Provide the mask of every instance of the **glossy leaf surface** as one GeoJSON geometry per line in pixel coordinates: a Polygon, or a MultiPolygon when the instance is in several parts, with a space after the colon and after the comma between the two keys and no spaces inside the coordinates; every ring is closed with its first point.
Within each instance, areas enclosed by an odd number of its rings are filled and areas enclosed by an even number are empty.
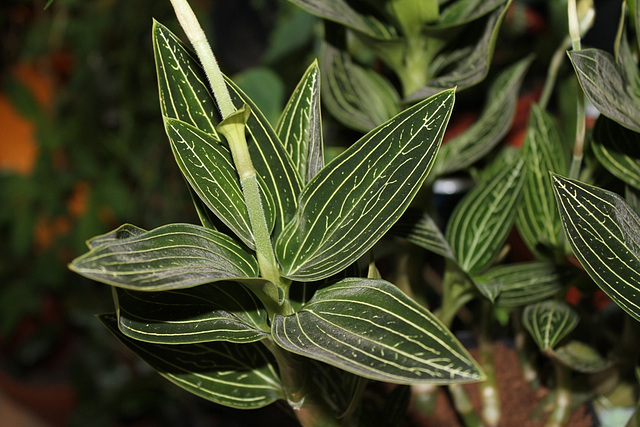
{"type": "Polygon", "coordinates": [[[506,307],[514,307],[527,305],[542,301],[551,297],[563,289],[575,275],[574,269],[562,266],[557,266],[551,263],[534,261],[495,266],[488,270],[484,276],[502,283],[502,289],[496,304],[506,307]]]}
{"type": "Polygon", "coordinates": [[[398,237],[404,238],[416,245],[442,256],[454,260],[454,256],[449,245],[440,229],[433,219],[426,213],[412,209],[408,209],[405,213],[394,225],[390,231],[390,233],[398,237]]]}
{"type": "Polygon", "coordinates": [[[115,286],[136,290],[144,290],[151,291],[186,288],[214,281],[258,277],[258,266],[254,256],[229,237],[219,232],[188,224],[171,224],[125,239],[117,240],[97,246],[71,263],[70,268],[83,276],[115,286]]]}
{"type": "Polygon", "coordinates": [[[522,316],[523,325],[529,332],[541,350],[553,349],[560,341],[574,329],[579,320],[577,313],[567,304],[561,301],[552,300],[549,300],[527,306],[524,310],[522,316]]]}
{"type": "Polygon", "coordinates": [[[212,342],[208,343],[168,345],[148,343],[131,339],[125,336],[118,330],[116,317],[112,315],[104,315],[99,318],[123,344],[143,359],[163,376],[173,383],[198,396],[222,405],[240,409],[254,409],[263,407],[283,398],[283,393],[273,358],[261,343],[241,344],[222,342],[212,342]]]}
{"type": "Polygon", "coordinates": [[[326,278],[349,266],[375,244],[404,212],[426,178],[438,149],[453,106],[454,94],[450,89],[404,111],[386,123],[367,134],[319,172],[305,188],[300,197],[300,206],[294,218],[276,242],[275,250],[284,276],[299,281],[310,281],[326,278]]]}
{"type": "Polygon", "coordinates": [[[483,375],[474,361],[453,335],[430,313],[389,283],[381,280],[351,278],[322,289],[293,316],[275,316],[272,333],[277,343],[288,350],[326,363],[367,378],[401,384],[435,383],[440,384],[481,380],[483,375]]]}
{"type": "Polygon", "coordinates": [[[268,336],[267,315],[262,305],[250,291],[241,284],[229,282],[203,285],[192,288],[158,292],[142,292],[116,288],[116,300],[119,328],[122,333],[129,337],[137,340],[162,344],[185,344],[212,341],[225,341],[243,343],[258,341],[268,336]]]}
{"type": "Polygon", "coordinates": [[[553,180],[560,213],[568,240],[575,255],[594,282],[615,302],[631,316],[640,321],[640,218],[620,196],[607,190],[585,184],[577,181],[554,175],[553,180]]]}

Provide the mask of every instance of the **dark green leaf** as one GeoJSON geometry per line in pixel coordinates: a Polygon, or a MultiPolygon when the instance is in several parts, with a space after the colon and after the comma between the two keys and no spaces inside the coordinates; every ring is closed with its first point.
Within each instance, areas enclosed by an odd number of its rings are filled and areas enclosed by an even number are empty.
{"type": "Polygon", "coordinates": [[[576,257],[593,280],[609,297],[634,318],[640,321],[640,218],[621,197],[614,193],[554,174],[553,178],[557,200],[566,235],[576,257]]]}
{"type": "Polygon", "coordinates": [[[257,66],[245,70],[240,73],[233,76],[235,82],[254,102],[270,123],[275,124],[282,110],[285,93],[284,83],[278,74],[269,68],[264,66],[257,66]]]}
{"type": "Polygon", "coordinates": [[[308,182],[323,168],[324,162],[320,100],[320,71],[316,60],[307,70],[291,96],[281,116],[276,129],[278,135],[292,159],[303,182],[308,182]]]}
{"type": "Polygon", "coordinates": [[[569,54],[581,85],[587,97],[601,113],[628,128],[640,133],[640,98],[638,94],[638,81],[640,77],[636,68],[633,74],[629,75],[629,68],[624,66],[624,61],[633,61],[633,58],[622,58],[618,62],[607,52],[597,49],[585,49],[577,51],[571,51],[569,54]]]}
{"type": "Polygon", "coordinates": [[[170,224],[132,237],[101,244],[71,263],[70,268],[83,276],[115,286],[129,289],[152,291],[186,288],[214,281],[258,277],[258,266],[254,256],[229,237],[219,232],[188,224],[170,224]]]}
{"type": "Polygon", "coordinates": [[[626,183],[640,190],[640,134],[623,127],[616,122],[604,116],[600,116],[596,122],[593,131],[593,151],[599,161],[609,172],[626,183]]]}
{"type": "Polygon", "coordinates": [[[476,275],[471,278],[473,283],[480,293],[491,302],[494,303],[496,299],[501,292],[503,285],[501,281],[496,279],[493,277],[488,277],[485,275],[476,275]]]}
{"type": "Polygon", "coordinates": [[[540,258],[552,259],[561,250],[562,225],[557,208],[549,172],[554,172],[563,174],[568,172],[568,160],[555,119],[534,103],[530,113],[526,136],[523,148],[523,155],[527,168],[526,180],[523,190],[523,196],[516,223],[521,236],[531,251],[540,258]]]}
{"type": "Polygon", "coordinates": [[[447,142],[443,147],[434,167],[434,175],[440,175],[464,169],[468,167],[489,153],[502,139],[510,129],[515,113],[520,87],[531,60],[524,59],[501,73],[492,84],[487,95],[487,102],[480,117],[463,133],[447,142]]]}
{"type": "Polygon", "coordinates": [[[404,212],[426,178],[438,149],[453,106],[454,92],[449,90],[413,106],[366,135],[319,172],[301,193],[299,210],[276,242],[275,249],[284,276],[294,280],[307,281],[323,279],[337,273],[354,262],[377,242],[404,212]]]}
{"type": "Polygon", "coordinates": [[[522,317],[523,324],[529,332],[541,350],[553,349],[562,339],[574,329],[579,320],[577,313],[567,304],[561,301],[549,300],[527,306],[524,310],[522,317]]]}
{"type": "Polygon", "coordinates": [[[94,237],[87,242],[87,246],[91,249],[97,248],[97,247],[107,243],[112,243],[116,241],[121,240],[140,235],[146,232],[146,230],[130,224],[125,224],[114,230],[105,234],[98,236],[94,237]]]}
{"type": "Polygon", "coordinates": [[[561,346],[550,354],[555,358],[568,367],[580,372],[590,374],[600,372],[613,366],[613,361],[603,357],[593,348],[579,341],[570,341],[565,345],[561,346]]]}
{"type": "Polygon", "coordinates": [[[480,273],[490,266],[502,250],[504,243],[510,232],[515,219],[517,207],[524,181],[524,164],[522,160],[512,166],[504,168],[492,177],[479,183],[456,207],[447,225],[447,229],[445,234],[461,269],[472,276],[480,273]]]}
{"type": "Polygon", "coordinates": [[[288,350],[335,366],[366,378],[401,384],[419,384],[423,383],[446,384],[481,380],[483,376],[479,367],[450,331],[429,312],[405,295],[395,286],[382,280],[350,278],[322,289],[297,313],[286,317],[277,315],[274,320],[272,333],[277,343],[288,350]]]}
{"type": "Polygon", "coordinates": [[[349,54],[326,43],[323,45],[322,60],[323,75],[322,84],[324,103],[330,113],[340,122],[347,127],[363,132],[367,132],[396,115],[400,110],[398,94],[391,84],[382,76],[375,72],[364,68],[353,62],[349,54]]]}
{"type": "Polygon", "coordinates": [[[156,292],[142,292],[116,288],[116,304],[120,331],[131,339],[162,344],[186,344],[213,341],[225,341],[243,343],[258,341],[268,336],[267,314],[259,300],[246,288],[242,284],[229,282],[203,285],[187,289],[156,292]]]}
{"type": "Polygon", "coordinates": [[[408,209],[398,221],[393,226],[390,231],[391,234],[405,239],[414,244],[437,254],[450,259],[454,259],[453,253],[441,230],[435,222],[427,213],[412,209],[408,209]]]}
{"type": "Polygon", "coordinates": [[[496,266],[490,269],[485,273],[485,277],[502,283],[502,289],[496,304],[506,307],[514,307],[527,305],[542,301],[556,294],[576,276],[575,269],[556,265],[546,262],[525,262],[496,266]]]}
{"type": "Polygon", "coordinates": [[[263,407],[285,397],[275,367],[275,360],[261,343],[241,344],[221,342],[169,345],[146,343],[128,338],[120,333],[117,326],[117,320],[114,315],[104,315],[99,318],[123,344],[143,359],[163,376],[173,383],[198,396],[219,404],[240,409],[254,409],[263,407]]]}
{"type": "Polygon", "coordinates": [[[446,28],[463,25],[473,21],[487,14],[495,9],[499,6],[511,2],[507,0],[458,0],[450,3],[450,6],[446,7],[441,14],[440,22],[434,27],[438,29],[446,28]]]}

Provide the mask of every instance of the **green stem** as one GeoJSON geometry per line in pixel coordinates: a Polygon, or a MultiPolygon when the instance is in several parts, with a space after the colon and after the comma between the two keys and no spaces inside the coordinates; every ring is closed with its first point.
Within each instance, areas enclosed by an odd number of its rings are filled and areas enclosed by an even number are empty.
{"type": "Polygon", "coordinates": [[[555,360],[553,360],[556,377],[554,408],[545,427],[559,427],[565,425],[569,417],[571,408],[571,374],[570,369],[555,360]]]}
{"type": "Polygon", "coordinates": [[[517,353],[520,364],[521,371],[524,378],[532,389],[536,389],[539,388],[539,380],[537,371],[534,366],[533,360],[533,352],[528,344],[528,334],[522,324],[522,320],[521,309],[516,309],[512,315],[513,325],[515,332],[515,337],[514,335],[516,353],[517,353]]]}
{"type": "Polygon", "coordinates": [[[461,384],[449,384],[449,389],[456,411],[462,419],[463,422],[466,427],[482,427],[483,425],[475,410],[467,393],[461,384]]]}
{"type": "Polygon", "coordinates": [[[557,50],[555,51],[550,63],[545,84],[538,103],[542,109],[546,109],[556,82],[559,69],[563,59],[565,58],[567,48],[571,45],[571,39],[567,36],[561,43],[557,50]]]}
{"type": "Polygon", "coordinates": [[[501,415],[499,392],[496,375],[496,369],[493,352],[493,340],[491,327],[493,318],[492,313],[493,305],[487,300],[482,300],[482,307],[480,331],[479,338],[479,361],[486,375],[486,380],[479,384],[480,395],[483,403],[482,416],[485,422],[489,426],[494,427],[498,425],[501,415]]]}

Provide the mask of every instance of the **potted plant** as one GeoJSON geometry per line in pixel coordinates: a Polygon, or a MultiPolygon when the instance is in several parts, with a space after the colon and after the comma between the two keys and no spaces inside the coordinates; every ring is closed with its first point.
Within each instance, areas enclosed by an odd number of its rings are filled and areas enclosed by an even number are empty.
{"type": "Polygon", "coordinates": [[[527,53],[489,73],[502,23],[512,4],[503,0],[489,2],[393,0],[386,2],[292,1],[324,20],[322,60],[309,65],[273,128],[250,97],[220,71],[203,31],[185,0],[171,0],[195,54],[162,24],[154,21],[153,38],[162,114],[173,154],[190,187],[201,224],[169,224],[148,231],[130,224],[88,241],[89,251],[71,262],[71,270],[112,286],[116,312],[99,318],[125,344],[169,380],[199,396],[229,407],[250,409],[284,400],[302,425],[398,425],[412,401],[412,410],[428,413],[443,384],[464,425],[499,425],[502,411],[492,344],[499,324],[515,341],[527,380],[550,387],[550,410],[542,416],[550,426],[565,424],[575,403],[606,400],[638,386],[633,376],[636,356],[638,243],[636,134],[638,124],[637,67],[632,54],[638,47],[636,2],[625,2],[614,56],[580,46],[594,16],[588,1],[566,3],[567,30],[547,59],[540,99],[532,105],[522,149],[501,145],[514,117],[520,88],[534,59],[527,53]],[[440,214],[431,197],[437,179],[463,173],[475,184],[446,218],[440,214]],[[326,108],[339,122],[364,134],[325,162],[320,91],[326,108]],[[458,98],[473,105],[483,92],[486,100],[474,123],[442,146],[441,142],[458,98]],[[476,332],[477,359],[471,356],[455,334],[463,324],[476,332]],[[602,114],[587,134],[584,93],[602,114]],[[615,302],[597,310],[590,298],[572,298],[597,294],[599,288],[615,302]],[[474,409],[463,383],[479,382],[480,410],[474,409]],[[515,232],[530,253],[525,260],[511,254],[515,232]],[[563,67],[567,48],[574,69],[563,67]]]}

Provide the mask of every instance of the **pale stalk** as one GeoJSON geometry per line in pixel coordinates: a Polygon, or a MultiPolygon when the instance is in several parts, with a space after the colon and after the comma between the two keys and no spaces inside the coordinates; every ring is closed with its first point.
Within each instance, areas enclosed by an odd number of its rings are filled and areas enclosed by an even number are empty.
{"type": "Polygon", "coordinates": [[[553,361],[556,378],[554,408],[547,422],[546,427],[560,427],[565,425],[569,417],[571,410],[571,378],[570,380],[571,373],[569,369],[554,359],[553,361]]]}
{"type": "Polygon", "coordinates": [[[486,375],[486,380],[478,384],[482,402],[482,417],[486,424],[491,427],[496,427],[500,421],[501,415],[499,392],[496,375],[496,369],[493,351],[493,341],[491,328],[493,319],[492,310],[493,306],[491,302],[487,300],[482,301],[481,323],[479,337],[479,361],[486,375]]]}

